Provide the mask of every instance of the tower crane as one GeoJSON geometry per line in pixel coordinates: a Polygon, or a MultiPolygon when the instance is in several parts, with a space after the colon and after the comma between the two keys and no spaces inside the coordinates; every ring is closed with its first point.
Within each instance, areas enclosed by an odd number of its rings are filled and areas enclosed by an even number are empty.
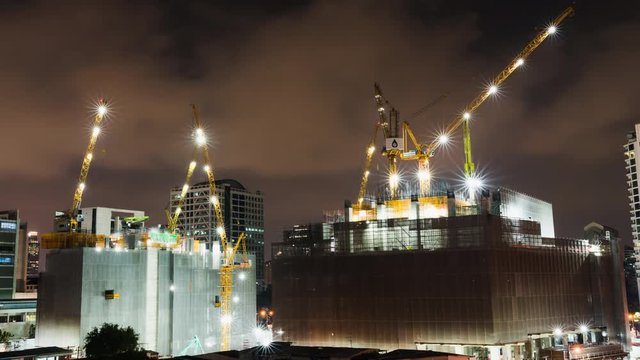
{"type": "Polygon", "coordinates": [[[69,232],[77,232],[78,221],[77,219],[79,207],[81,203],[86,181],[93,157],[93,152],[99,135],[101,131],[101,124],[108,110],[107,104],[104,99],[99,99],[90,138],[85,152],[77,185],[74,192],[72,204],[66,213],[65,220],[68,218],[69,226],[69,232]]]}
{"type": "Polygon", "coordinates": [[[42,244],[43,248],[53,248],[80,245],[95,245],[100,236],[93,234],[81,233],[78,229],[78,214],[86,184],[87,179],[94,155],[93,154],[96,143],[101,131],[101,125],[108,111],[108,106],[107,101],[103,99],[99,99],[96,106],[95,114],[87,147],[84,154],[79,176],[74,192],[71,206],[65,211],[61,213],[57,213],[54,222],[55,232],[42,234],[42,244]]]}
{"type": "Polygon", "coordinates": [[[216,232],[220,241],[221,250],[220,279],[220,296],[215,296],[215,307],[221,308],[221,350],[226,351],[230,349],[232,312],[233,276],[234,270],[252,267],[247,256],[245,235],[243,231],[234,243],[227,238],[222,210],[215,184],[215,176],[209,153],[206,135],[196,106],[192,104],[195,128],[194,133],[195,146],[193,159],[188,166],[185,182],[182,188],[178,205],[171,216],[168,212],[168,229],[175,234],[177,223],[191,179],[196,166],[196,154],[201,153],[203,169],[206,174],[210,193],[210,200],[214,208],[216,223],[216,232]],[[240,250],[241,261],[236,263],[235,258],[240,250]]]}
{"type": "MultiPolygon", "coordinates": [[[[497,76],[491,81],[489,85],[468,104],[461,113],[454,118],[437,138],[427,143],[419,142],[408,122],[402,122],[402,137],[398,136],[397,112],[393,107],[389,111],[390,115],[396,114],[394,118],[390,116],[391,126],[384,113],[388,104],[382,95],[379,84],[375,84],[375,102],[378,110],[379,118],[376,128],[381,127],[394,130],[384,131],[386,150],[381,153],[387,157],[389,162],[388,171],[390,191],[393,197],[397,190],[399,178],[397,170],[397,160],[418,160],[418,175],[421,193],[423,197],[428,191],[431,177],[429,167],[431,158],[439,148],[448,142],[458,128],[462,127],[465,159],[464,168],[465,176],[469,185],[477,187],[476,181],[475,167],[472,158],[469,122],[474,112],[492,95],[496,94],[501,84],[517,69],[523,65],[525,61],[548,37],[556,32],[559,25],[568,17],[574,13],[574,9],[571,5],[564,10],[543,30],[539,32],[497,76]],[[407,146],[407,137],[415,147],[410,151],[407,146]],[[388,149],[391,144],[392,150],[388,149]]],[[[361,207],[367,184],[366,180],[370,172],[371,157],[374,149],[374,140],[367,147],[367,154],[364,171],[358,195],[358,206],[361,207]]]]}
{"type": "MultiPolygon", "coordinates": [[[[389,102],[384,96],[379,83],[374,83],[374,90],[376,105],[379,117],[378,121],[374,128],[374,134],[367,146],[364,170],[361,180],[356,208],[362,208],[364,205],[364,197],[366,192],[372,159],[375,151],[375,142],[380,128],[382,128],[384,136],[387,140],[383,149],[382,154],[388,157],[389,173],[396,176],[390,175],[389,180],[392,196],[397,192],[397,188],[399,184],[399,175],[397,175],[397,158],[404,159],[406,156],[406,137],[407,133],[404,128],[408,123],[403,121],[403,139],[394,138],[394,132],[397,136],[399,113],[389,102]],[[387,110],[391,116],[386,116],[387,110]]],[[[442,94],[411,115],[409,119],[417,117],[448,96],[446,94],[442,94]]],[[[415,144],[415,137],[411,131],[410,135],[415,144]]]]}
{"type": "Polygon", "coordinates": [[[196,159],[197,151],[197,144],[195,150],[194,148],[192,159],[187,168],[187,170],[184,183],[179,196],[177,205],[172,215],[167,208],[165,211],[167,216],[167,229],[171,234],[175,234],[176,232],[179,215],[181,214],[185,199],[187,193],[190,186],[191,179],[197,164],[196,159]]]}

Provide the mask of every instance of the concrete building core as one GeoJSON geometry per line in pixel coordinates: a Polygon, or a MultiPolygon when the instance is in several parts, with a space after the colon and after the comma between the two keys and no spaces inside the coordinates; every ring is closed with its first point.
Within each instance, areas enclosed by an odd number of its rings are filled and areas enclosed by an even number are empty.
{"type": "MultiPolygon", "coordinates": [[[[36,342],[38,346],[82,347],[86,333],[106,322],[132,327],[140,336],[141,347],[166,355],[177,354],[189,346],[191,339],[198,338],[205,352],[219,351],[221,319],[220,309],[214,307],[214,296],[219,293],[219,279],[220,253],[208,251],[196,253],[181,253],[153,248],[131,250],[127,249],[90,248],[47,249],[46,269],[41,269],[38,301],[36,342]]],[[[236,349],[254,345],[255,312],[256,304],[255,272],[252,268],[234,272],[234,294],[231,348],[236,349]]]]}
{"type": "Polygon", "coordinates": [[[541,233],[553,234],[553,218],[550,204],[511,190],[501,188],[480,194],[476,205],[460,201],[453,192],[429,197],[376,201],[372,212],[355,212],[347,202],[345,210],[345,221],[310,225],[285,232],[283,243],[273,244],[273,307],[279,311],[273,326],[284,331],[285,340],[301,345],[434,350],[474,355],[479,347],[488,351],[490,359],[537,359],[542,349],[554,346],[559,339],[571,340],[580,336],[587,343],[608,340],[627,345],[622,269],[622,248],[618,238],[571,239],[548,237],[541,233]],[[580,335],[582,324],[588,328],[588,335],[580,335]]]}

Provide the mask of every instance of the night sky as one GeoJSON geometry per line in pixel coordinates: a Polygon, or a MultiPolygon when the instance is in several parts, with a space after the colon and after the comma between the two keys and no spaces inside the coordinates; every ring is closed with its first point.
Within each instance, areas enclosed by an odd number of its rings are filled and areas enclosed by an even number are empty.
{"type": "MultiPolygon", "coordinates": [[[[511,59],[544,26],[570,3],[551,1],[332,1],[228,2],[17,1],[0,1],[0,155],[0,209],[19,208],[31,231],[51,231],[53,211],[69,207],[91,126],[93,101],[103,95],[112,101],[112,111],[99,139],[82,206],[102,206],[146,210],[154,224],[163,222],[170,187],[181,184],[192,148],[190,103],[198,104],[212,142],[212,153],[217,178],[236,178],[248,188],[265,193],[266,242],[279,241],[284,226],[322,220],[322,210],[342,208],[345,199],[356,200],[366,147],[377,119],[372,83],[379,80],[386,96],[403,115],[409,115],[445,92],[449,97],[410,122],[419,138],[429,139],[458,113],[511,59]]],[[[580,237],[585,224],[596,221],[619,229],[625,241],[631,239],[622,146],[638,117],[640,45],[640,1],[577,1],[576,15],[565,21],[555,36],[546,41],[504,85],[498,98],[483,104],[471,123],[474,160],[492,185],[503,185],[553,203],[557,236],[580,237]]],[[[454,146],[431,160],[435,175],[449,179],[459,178],[463,164],[462,143],[459,133],[454,146]]],[[[378,156],[372,181],[382,181],[384,164],[378,156]]],[[[406,162],[402,167],[408,173],[416,164],[406,162]]],[[[205,180],[200,171],[195,180],[205,180]]]]}

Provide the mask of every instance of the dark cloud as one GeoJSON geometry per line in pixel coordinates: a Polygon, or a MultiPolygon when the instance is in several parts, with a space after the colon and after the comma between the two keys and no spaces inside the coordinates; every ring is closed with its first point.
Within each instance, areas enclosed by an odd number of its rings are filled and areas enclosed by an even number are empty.
{"type": "MultiPolygon", "coordinates": [[[[89,129],[91,99],[104,95],[113,100],[113,114],[100,138],[84,204],[145,209],[160,223],[170,186],[180,183],[190,152],[190,103],[197,103],[211,135],[218,178],[234,176],[249,187],[266,193],[267,240],[279,240],[281,227],[320,219],[322,209],[341,208],[344,199],[356,196],[364,149],[376,118],[372,94],[372,81],[380,81],[389,100],[406,116],[446,92],[448,98],[411,122],[419,137],[428,137],[450,120],[535,33],[535,29],[562,9],[537,2],[481,4],[476,2],[280,2],[271,4],[224,2],[70,2],[9,2],[0,7],[0,111],[3,161],[0,207],[18,207],[38,230],[48,230],[52,211],[68,206],[89,129]]],[[[494,181],[555,203],[557,234],[579,236],[583,225],[593,220],[608,223],[629,235],[621,145],[635,120],[639,79],[633,66],[640,61],[638,11],[630,4],[611,4],[601,10],[595,2],[584,2],[584,10],[565,23],[560,34],[535,52],[525,69],[508,80],[500,98],[485,104],[472,123],[474,156],[494,181]],[[613,11],[619,5],[626,11],[613,11]]],[[[436,157],[433,166],[439,175],[452,177],[462,164],[460,146],[436,157]]]]}

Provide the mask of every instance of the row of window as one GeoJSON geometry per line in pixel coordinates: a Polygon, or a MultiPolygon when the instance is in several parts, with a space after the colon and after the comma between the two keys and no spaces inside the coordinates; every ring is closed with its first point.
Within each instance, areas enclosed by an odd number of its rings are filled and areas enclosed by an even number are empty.
{"type": "Polygon", "coordinates": [[[24,313],[20,314],[0,314],[0,323],[12,323],[19,322],[32,321],[36,321],[36,313],[24,313]]]}

